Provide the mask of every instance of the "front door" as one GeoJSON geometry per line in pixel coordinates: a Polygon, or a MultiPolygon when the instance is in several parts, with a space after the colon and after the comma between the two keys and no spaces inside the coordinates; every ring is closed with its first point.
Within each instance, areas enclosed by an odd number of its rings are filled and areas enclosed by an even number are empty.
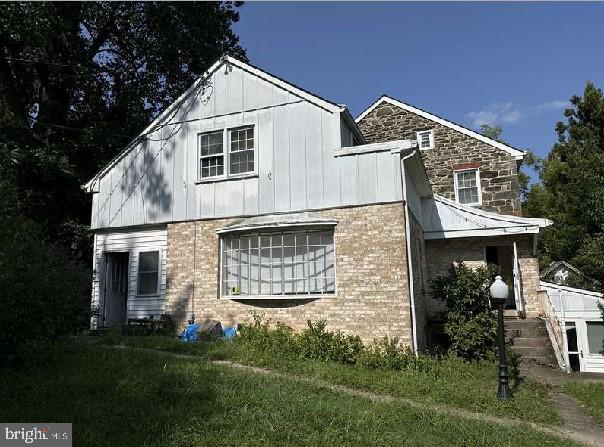
{"type": "Polygon", "coordinates": [[[123,253],[105,253],[104,274],[104,280],[103,284],[104,294],[104,310],[103,314],[105,327],[109,327],[120,326],[125,323],[127,299],[128,269],[128,265],[129,257],[127,252],[123,253]]]}
{"type": "Polygon", "coordinates": [[[503,280],[508,286],[510,291],[505,306],[506,309],[514,309],[520,311],[522,310],[522,302],[521,293],[520,274],[517,256],[516,244],[514,243],[509,245],[487,246],[485,250],[486,260],[487,264],[493,264],[498,266],[503,280]]]}

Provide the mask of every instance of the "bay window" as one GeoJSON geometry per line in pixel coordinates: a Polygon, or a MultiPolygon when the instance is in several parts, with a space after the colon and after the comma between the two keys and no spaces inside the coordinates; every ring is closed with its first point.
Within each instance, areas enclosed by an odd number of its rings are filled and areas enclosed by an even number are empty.
{"type": "Polygon", "coordinates": [[[221,267],[222,297],[266,296],[299,296],[321,294],[333,294],[335,290],[335,266],[333,230],[298,230],[294,231],[272,232],[222,237],[221,267]]]}

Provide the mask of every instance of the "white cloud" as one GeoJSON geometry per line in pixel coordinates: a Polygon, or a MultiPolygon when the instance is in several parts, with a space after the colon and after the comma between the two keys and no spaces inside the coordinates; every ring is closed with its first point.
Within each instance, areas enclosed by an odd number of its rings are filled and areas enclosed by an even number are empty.
{"type": "Polygon", "coordinates": [[[471,119],[474,126],[478,127],[483,124],[513,124],[519,121],[525,114],[515,105],[511,102],[505,103],[494,103],[487,106],[480,111],[470,112],[466,115],[471,119]]]}
{"type": "Polygon", "coordinates": [[[570,106],[570,102],[566,100],[553,100],[555,101],[546,102],[538,105],[534,107],[535,112],[538,113],[552,111],[564,110],[566,108],[570,106]]]}
{"type": "Polygon", "coordinates": [[[481,110],[469,112],[467,116],[472,122],[473,126],[478,127],[483,124],[497,125],[510,124],[516,123],[523,119],[544,113],[562,110],[569,106],[569,102],[562,100],[552,100],[554,101],[545,102],[537,105],[525,107],[519,104],[514,104],[513,102],[497,103],[493,103],[486,106],[481,110]]]}

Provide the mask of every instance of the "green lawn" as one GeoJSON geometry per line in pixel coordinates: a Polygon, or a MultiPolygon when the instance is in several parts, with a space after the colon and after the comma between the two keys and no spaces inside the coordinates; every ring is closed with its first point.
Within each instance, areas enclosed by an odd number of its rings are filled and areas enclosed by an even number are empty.
{"type": "Polygon", "coordinates": [[[34,421],[73,422],[75,445],[98,446],[118,446],[299,445],[470,446],[557,446],[576,445],[526,429],[508,428],[415,410],[399,403],[373,403],[365,399],[328,391],[312,384],[184,359],[161,357],[156,354],[123,350],[113,350],[88,344],[77,344],[65,348],[49,365],[24,371],[3,371],[0,386],[0,419],[7,422],[34,421]]]}
{"type": "Polygon", "coordinates": [[[604,384],[600,383],[587,383],[571,382],[564,386],[564,390],[568,393],[572,395],[584,405],[586,410],[599,424],[604,425],[604,384]]]}
{"type": "Polygon", "coordinates": [[[414,370],[392,371],[379,371],[329,362],[301,359],[294,359],[268,352],[254,350],[235,342],[210,342],[184,343],[178,340],[164,337],[122,337],[118,342],[132,346],[143,347],[199,355],[207,359],[221,360],[225,359],[318,379],[363,390],[454,406],[473,411],[519,418],[523,420],[547,424],[558,424],[562,421],[547,397],[547,389],[541,385],[527,380],[518,386],[513,400],[506,402],[499,401],[496,397],[497,385],[497,366],[491,363],[471,364],[452,359],[445,362],[435,363],[433,370],[428,373],[414,370]]]}

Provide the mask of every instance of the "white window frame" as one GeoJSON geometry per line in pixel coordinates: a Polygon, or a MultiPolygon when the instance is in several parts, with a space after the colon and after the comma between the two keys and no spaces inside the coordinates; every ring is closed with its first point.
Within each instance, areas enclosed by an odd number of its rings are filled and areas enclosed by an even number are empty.
{"type": "Polygon", "coordinates": [[[136,271],[136,296],[142,297],[145,296],[156,296],[160,295],[161,285],[162,263],[162,252],[159,248],[155,249],[141,250],[136,253],[137,264],[136,271]],[[139,293],[139,284],[140,264],[140,255],[143,253],[151,253],[154,252],[158,252],[157,279],[157,286],[155,292],[147,293],[139,293]]]}
{"type": "Polygon", "coordinates": [[[295,233],[293,234],[314,231],[329,231],[333,232],[333,255],[334,263],[333,267],[334,275],[334,290],[329,292],[317,293],[281,294],[233,295],[224,293],[223,286],[223,278],[224,272],[223,264],[224,242],[226,238],[238,235],[226,233],[221,235],[219,247],[219,275],[218,294],[220,299],[231,300],[250,300],[259,299],[282,300],[292,300],[326,298],[336,298],[338,289],[337,272],[337,250],[336,245],[335,232],[333,228],[294,227],[289,229],[275,229],[275,231],[270,230],[240,234],[238,236],[258,236],[276,234],[295,233]]]}
{"type": "Polygon", "coordinates": [[[454,176],[454,184],[455,198],[456,202],[463,205],[472,206],[482,206],[482,191],[480,173],[480,168],[470,168],[468,169],[453,170],[454,176]],[[478,193],[478,202],[472,203],[466,203],[462,204],[459,200],[458,178],[458,174],[464,173],[467,172],[476,172],[476,178],[478,193]]]}
{"type": "Polygon", "coordinates": [[[431,129],[427,129],[429,130],[425,130],[416,132],[416,137],[418,144],[419,149],[422,150],[427,150],[434,149],[435,144],[434,143],[434,131],[431,129]],[[429,147],[422,147],[421,144],[421,134],[425,134],[426,133],[430,134],[429,135],[429,147]]]}
{"type": "MultiPolygon", "coordinates": [[[[229,127],[205,130],[197,133],[197,183],[215,182],[216,181],[232,179],[253,177],[258,175],[258,138],[257,127],[254,123],[237,126],[229,127]],[[231,131],[239,130],[252,127],[254,134],[254,145],[253,149],[254,157],[254,170],[247,172],[235,174],[230,174],[231,135],[231,131]],[[223,133],[223,150],[222,155],[224,163],[224,167],[223,174],[218,176],[206,177],[201,177],[201,146],[200,141],[202,135],[218,132],[220,131],[223,133]]],[[[218,153],[212,156],[219,156],[218,153]]]]}

